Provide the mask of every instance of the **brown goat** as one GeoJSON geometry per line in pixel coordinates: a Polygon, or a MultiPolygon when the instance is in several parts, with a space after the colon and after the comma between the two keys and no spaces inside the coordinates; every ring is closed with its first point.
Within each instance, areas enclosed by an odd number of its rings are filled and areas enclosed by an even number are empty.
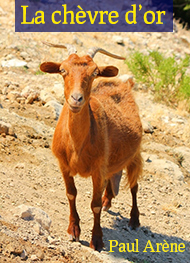
{"type": "Polygon", "coordinates": [[[131,90],[133,83],[130,79],[125,83],[113,78],[110,80],[103,79],[99,81],[94,79],[98,77],[112,77],[118,75],[118,70],[115,66],[98,67],[93,60],[94,55],[98,52],[119,59],[125,59],[125,58],[114,55],[102,49],[91,49],[87,55],[80,57],[74,53],[77,51],[71,45],[55,45],[48,43],[44,43],[50,46],[59,47],[68,49],[70,54],[68,58],[61,63],[46,62],[40,65],[40,69],[45,72],[62,74],[65,84],[65,97],[66,101],[64,105],[56,127],[53,139],[52,150],[59,161],[60,168],[62,172],[66,187],[66,193],[69,201],[70,209],[70,220],[68,231],[72,240],[78,241],[80,233],[79,218],[76,208],[76,200],[77,190],[74,183],[74,175],[79,174],[83,177],[92,176],[93,188],[93,195],[91,206],[94,216],[94,223],[90,245],[94,249],[99,251],[103,248],[102,232],[100,224],[100,220],[101,208],[108,210],[111,206],[111,199],[116,196],[118,192],[122,170],[126,168],[128,180],[132,195],[132,208],[130,216],[129,226],[133,229],[139,227],[139,214],[136,196],[138,188],[137,180],[142,171],[142,161],[140,152],[140,148],[142,133],[142,127],[138,112],[138,108],[135,103],[131,90]],[[94,88],[92,86],[94,80],[94,88]],[[105,188],[104,196],[102,197],[105,188]]]}

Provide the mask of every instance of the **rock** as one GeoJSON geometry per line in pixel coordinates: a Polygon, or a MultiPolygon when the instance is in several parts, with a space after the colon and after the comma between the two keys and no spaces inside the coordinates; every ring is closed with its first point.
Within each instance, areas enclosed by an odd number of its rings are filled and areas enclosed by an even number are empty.
{"type": "Polygon", "coordinates": [[[34,92],[30,94],[27,98],[25,102],[27,104],[31,104],[36,100],[38,99],[39,95],[39,93],[38,92],[34,92]]]}
{"type": "Polygon", "coordinates": [[[25,98],[21,97],[17,97],[16,100],[17,102],[21,104],[25,104],[25,98]]]}
{"type": "Polygon", "coordinates": [[[46,107],[51,107],[49,108],[53,109],[54,115],[54,119],[56,120],[58,119],[61,112],[63,106],[61,104],[54,100],[52,100],[45,104],[46,107]]]}
{"type": "Polygon", "coordinates": [[[183,42],[186,44],[190,46],[190,38],[189,38],[186,36],[181,36],[182,43],[183,42]]]}
{"type": "Polygon", "coordinates": [[[39,259],[42,261],[43,260],[45,256],[43,251],[40,249],[36,254],[36,255],[38,258],[39,259]]]}
{"type": "Polygon", "coordinates": [[[30,60],[31,62],[31,58],[30,58],[28,53],[24,51],[23,50],[20,54],[21,57],[25,60],[29,62],[30,60]]]}
{"type": "Polygon", "coordinates": [[[173,180],[183,181],[184,180],[184,176],[178,165],[166,159],[161,159],[155,158],[156,155],[149,154],[148,159],[146,156],[146,160],[144,164],[144,169],[148,171],[152,174],[160,174],[165,175],[169,177],[173,180]],[[159,170],[158,168],[159,166],[159,170]]]}
{"type": "Polygon", "coordinates": [[[151,133],[151,135],[154,131],[154,128],[153,127],[148,121],[142,120],[143,131],[146,133],[151,133]]]}
{"type": "MultiPolygon", "coordinates": [[[[35,99],[36,101],[39,97],[39,93],[33,89],[29,86],[27,86],[22,90],[21,95],[22,97],[26,99],[25,102],[27,104],[32,104],[35,99]]],[[[20,98],[16,101],[21,102],[20,98]]]]}
{"type": "Polygon", "coordinates": [[[28,97],[30,93],[34,91],[30,86],[26,86],[23,90],[22,89],[21,96],[27,98],[28,97]]]}
{"type": "Polygon", "coordinates": [[[58,99],[63,97],[64,95],[64,87],[63,83],[59,82],[55,82],[54,86],[53,87],[53,94],[54,92],[57,99],[58,99]]]}
{"type": "Polygon", "coordinates": [[[75,35],[73,35],[73,44],[76,44],[80,46],[83,46],[83,42],[75,35]]]}
{"type": "Polygon", "coordinates": [[[24,250],[23,250],[20,256],[21,258],[21,260],[26,260],[27,258],[27,252],[24,250]]]}
{"type": "Polygon", "coordinates": [[[1,66],[4,67],[27,67],[27,62],[25,62],[25,61],[14,58],[13,59],[7,60],[5,60],[1,61],[1,66]]]}
{"type": "Polygon", "coordinates": [[[36,222],[33,227],[34,230],[37,234],[42,235],[43,233],[41,225],[37,222],[36,222]]]}
{"type": "Polygon", "coordinates": [[[122,74],[124,75],[119,76],[119,78],[121,81],[125,83],[126,82],[130,79],[133,79],[133,76],[126,74],[122,74]]]}
{"type": "Polygon", "coordinates": [[[40,94],[40,98],[44,104],[50,101],[51,100],[57,100],[63,102],[64,102],[64,84],[65,83],[56,81],[53,86],[46,87],[46,88],[41,90],[40,94]]]}
{"type": "Polygon", "coordinates": [[[32,220],[33,218],[32,212],[29,206],[25,205],[21,205],[18,207],[20,211],[20,215],[19,216],[23,219],[28,220],[32,220]]]}
{"type": "Polygon", "coordinates": [[[12,127],[12,125],[8,123],[6,123],[2,121],[0,121],[0,134],[4,134],[8,135],[13,136],[15,135],[14,130],[12,127]]]}
{"type": "Polygon", "coordinates": [[[17,207],[17,212],[18,216],[25,220],[34,220],[39,223],[42,228],[48,231],[51,225],[51,220],[47,214],[42,210],[38,208],[32,207],[23,204],[17,207]]]}
{"type": "Polygon", "coordinates": [[[45,89],[44,89],[42,90],[41,90],[40,94],[40,98],[43,104],[44,102],[44,104],[52,100],[56,100],[55,99],[52,94],[45,89]]]}
{"type": "Polygon", "coordinates": [[[8,124],[2,121],[0,121],[0,134],[4,133],[7,134],[8,134],[8,129],[9,131],[10,124],[8,124]]]}
{"type": "Polygon", "coordinates": [[[51,237],[52,236],[48,236],[48,238],[47,239],[49,244],[56,244],[57,240],[56,239],[51,237]]]}
{"type": "Polygon", "coordinates": [[[190,148],[183,146],[179,147],[178,147],[173,150],[176,155],[177,153],[180,162],[185,169],[186,169],[189,174],[190,174],[190,148]]]}
{"type": "Polygon", "coordinates": [[[19,92],[15,91],[12,91],[8,93],[7,98],[12,102],[16,100],[17,98],[21,96],[19,92]]]}
{"type": "Polygon", "coordinates": [[[6,251],[10,254],[21,255],[23,251],[23,248],[17,240],[13,240],[15,241],[10,243],[6,246],[6,251]]]}
{"type": "Polygon", "coordinates": [[[33,254],[34,255],[30,255],[32,256],[30,257],[32,261],[38,261],[38,259],[37,255],[33,254]]]}
{"type": "Polygon", "coordinates": [[[146,142],[148,143],[143,143],[143,150],[146,151],[151,152],[155,152],[155,151],[160,153],[165,152],[167,152],[171,150],[171,148],[170,147],[160,143],[152,142],[146,142]]]}
{"type": "Polygon", "coordinates": [[[113,42],[119,44],[120,45],[124,45],[124,41],[122,37],[117,35],[114,35],[112,38],[113,42]]]}
{"type": "Polygon", "coordinates": [[[14,58],[16,57],[12,54],[10,53],[6,55],[6,60],[16,59],[14,58]]]}

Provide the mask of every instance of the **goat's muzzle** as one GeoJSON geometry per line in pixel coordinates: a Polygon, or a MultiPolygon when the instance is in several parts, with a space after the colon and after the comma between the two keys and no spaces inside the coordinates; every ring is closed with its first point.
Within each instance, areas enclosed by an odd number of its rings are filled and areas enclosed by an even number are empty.
{"type": "Polygon", "coordinates": [[[72,112],[76,113],[80,111],[84,103],[84,98],[83,94],[79,93],[74,93],[70,95],[70,97],[68,101],[69,107],[72,112]]]}

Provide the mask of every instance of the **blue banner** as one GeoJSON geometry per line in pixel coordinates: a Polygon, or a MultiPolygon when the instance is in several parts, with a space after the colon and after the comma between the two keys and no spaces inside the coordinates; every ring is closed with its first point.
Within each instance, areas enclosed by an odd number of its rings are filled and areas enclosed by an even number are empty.
{"type": "Polygon", "coordinates": [[[15,31],[18,32],[173,32],[173,0],[157,1],[159,0],[145,0],[141,1],[129,0],[103,0],[56,0],[15,0],[15,31]]]}

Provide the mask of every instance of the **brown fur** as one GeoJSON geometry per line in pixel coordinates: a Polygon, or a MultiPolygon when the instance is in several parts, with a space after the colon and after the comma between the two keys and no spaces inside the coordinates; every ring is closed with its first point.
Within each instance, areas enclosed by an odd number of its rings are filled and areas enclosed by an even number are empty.
{"type": "Polygon", "coordinates": [[[61,63],[55,63],[49,62],[41,64],[41,70],[46,72],[62,74],[65,82],[65,96],[66,100],[55,130],[52,147],[52,151],[58,159],[63,176],[65,181],[67,194],[73,196],[73,199],[69,198],[70,210],[70,221],[68,232],[74,239],[78,240],[80,235],[79,218],[75,204],[77,192],[74,182],[73,175],[79,174],[84,177],[92,176],[93,186],[93,197],[91,205],[94,216],[94,224],[90,246],[97,250],[101,250],[103,246],[102,235],[102,231],[100,225],[100,216],[101,212],[97,208],[103,205],[106,211],[111,205],[111,200],[114,196],[109,179],[116,174],[121,174],[122,169],[126,168],[127,172],[129,186],[130,186],[133,199],[133,205],[129,225],[133,228],[139,227],[139,214],[136,201],[136,195],[138,187],[137,182],[142,170],[142,161],[140,152],[140,148],[142,133],[142,128],[137,107],[132,94],[131,89],[134,83],[130,80],[125,83],[113,78],[108,80],[104,79],[94,80],[97,76],[110,77],[117,75],[118,69],[112,66],[98,68],[90,56],[78,57],[75,53],[66,60],[61,63]],[[107,183],[107,187],[103,199],[102,194],[107,183]]]}

